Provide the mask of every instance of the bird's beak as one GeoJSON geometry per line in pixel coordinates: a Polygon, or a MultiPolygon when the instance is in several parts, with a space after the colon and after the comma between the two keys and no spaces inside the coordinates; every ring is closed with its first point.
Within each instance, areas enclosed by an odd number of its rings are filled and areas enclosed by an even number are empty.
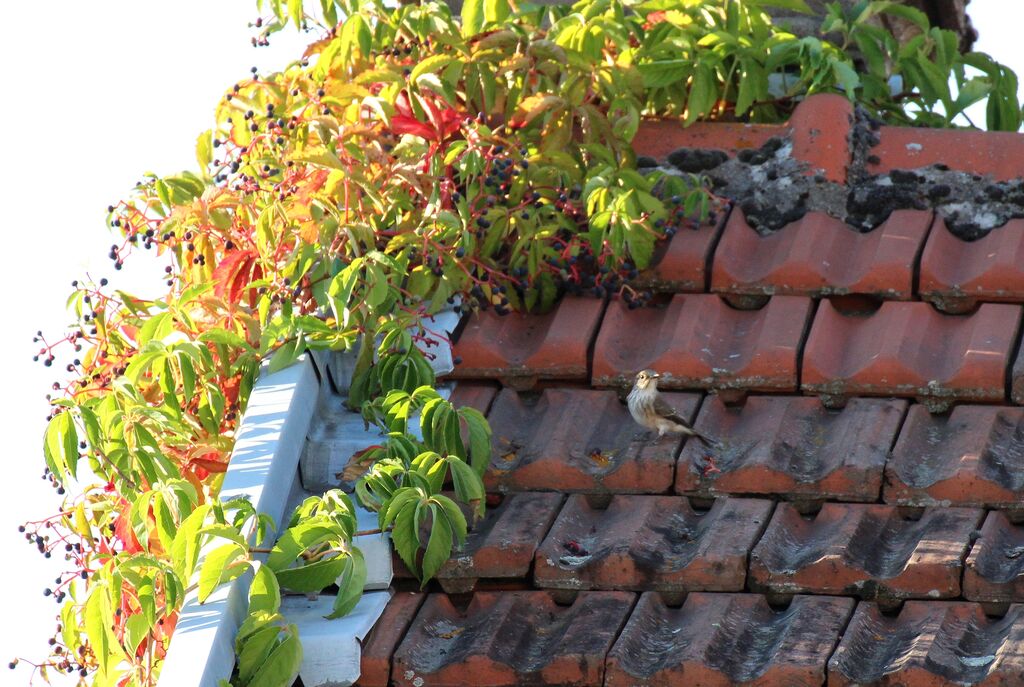
{"type": "Polygon", "coordinates": [[[651,378],[656,379],[660,378],[662,376],[658,373],[654,373],[650,375],[651,378]]]}

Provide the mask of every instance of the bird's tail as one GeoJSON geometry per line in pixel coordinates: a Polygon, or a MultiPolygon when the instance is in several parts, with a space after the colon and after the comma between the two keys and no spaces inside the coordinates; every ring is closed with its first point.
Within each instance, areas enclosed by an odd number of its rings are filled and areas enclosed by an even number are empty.
{"type": "Polygon", "coordinates": [[[698,439],[706,446],[710,448],[716,448],[720,447],[720,442],[717,440],[699,432],[694,429],[692,431],[693,435],[698,439]]]}

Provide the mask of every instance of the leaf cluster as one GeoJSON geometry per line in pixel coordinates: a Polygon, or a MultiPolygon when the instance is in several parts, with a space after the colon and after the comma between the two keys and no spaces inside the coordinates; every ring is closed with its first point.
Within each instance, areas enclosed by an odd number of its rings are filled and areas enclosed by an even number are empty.
{"type": "Polygon", "coordinates": [[[778,122],[808,93],[837,91],[885,122],[949,127],[970,104],[986,100],[988,127],[1014,130],[1021,125],[1014,73],[985,55],[958,53],[954,34],[929,26],[921,13],[888,1],[829,7],[822,29],[833,39],[795,36],[770,20],[769,5],[803,9],[800,0],[582,0],[571,6],[538,6],[506,0],[466,0],[460,18],[438,1],[389,6],[378,0],[267,0],[262,39],[289,24],[323,31],[301,60],[276,73],[249,77],[231,87],[217,107],[214,127],[197,138],[197,171],[143,178],[131,196],[107,209],[118,239],[109,252],[115,270],[137,251],[153,251],[166,260],[167,294],[145,300],[85,279],[68,298],[75,325],[60,342],[44,342],[38,357],[51,366],[60,346],[73,349],[67,384],[58,385],[42,447],[49,477],[60,491],[83,479],[58,514],[25,534],[47,557],[60,546],[78,573],[63,577],[53,595],[62,605],[60,639],[49,668],[90,675],[94,684],[153,685],[182,603],[190,594],[204,600],[244,573],[253,574],[249,614],[238,636],[235,685],[287,685],[302,658],[297,631],[280,614],[280,594],[338,588],[332,617],[349,613],[361,594],[367,568],[356,545],[355,503],[336,491],[305,501],[281,530],[243,501],[220,503],[218,492],[261,360],[280,370],[309,349],[348,350],[355,360],[348,405],[381,431],[381,442],[357,457],[365,466],[355,497],[375,514],[405,563],[424,583],[437,574],[484,507],[482,475],[490,457],[490,429],[478,411],[455,407],[437,391],[427,317],[441,310],[546,311],[563,292],[622,298],[634,308],[650,297],[631,283],[650,263],[659,243],[712,217],[721,204],[699,175],[639,174],[631,142],[645,117],[670,117],[685,125],[704,120],[778,122]],[[895,16],[916,28],[911,39],[900,42],[878,20],[895,16]]]}

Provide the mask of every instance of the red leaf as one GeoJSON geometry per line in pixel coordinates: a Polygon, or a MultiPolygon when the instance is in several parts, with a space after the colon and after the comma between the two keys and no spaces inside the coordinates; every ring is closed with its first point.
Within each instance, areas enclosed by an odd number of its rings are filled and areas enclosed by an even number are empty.
{"type": "Polygon", "coordinates": [[[127,501],[122,499],[124,508],[120,513],[115,522],[114,537],[122,543],[123,551],[130,554],[143,551],[142,547],[135,535],[130,523],[129,512],[129,505],[127,501]]]}
{"type": "Polygon", "coordinates": [[[436,135],[434,130],[428,125],[410,116],[402,115],[394,115],[391,120],[391,130],[396,134],[412,134],[430,140],[435,139],[436,135]]]}
{"type": "MultiPolygon", "coordinates": [[[[230,303],[239,303],[242,293],[251,282],[262,277],[262,270],[256,261],[257,255],[254,251],[246,249],[230,251],[224,257],[212,273],[215,295],[226,298],[230,303]]],[[[254,304],[255,294],[250,294],[250,305],[254,304]]]]}

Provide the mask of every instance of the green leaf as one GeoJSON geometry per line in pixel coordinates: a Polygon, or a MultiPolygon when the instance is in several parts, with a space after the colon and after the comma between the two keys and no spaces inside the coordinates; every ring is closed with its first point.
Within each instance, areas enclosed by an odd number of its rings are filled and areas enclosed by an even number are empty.
{"type": "Polygon", "coordinates": [[[149,632],[152,626],[143,614],[136,614],[129,617],[125,622],[124,643],[129,653],[134,654],[139,645],[149,632]]]}
{"type": "Polygon", "coordinates": [[[237,652],[238,656],[237,668],[238,672],[238,680],[240,684],[249,684],[252,677],[267,661],[281,633],[281,628],[275,623],[250,634],[240,641],[241,647],[237,652]]]}
{"type": "Polygon", "coordinates": [[[242,574],[248,566],[248,561],[244,559],[248,553],[245,548],[236,543],[229,543],[214,549],[208,553],[200,568],[200,575],[198,589],[198,599],[200,603],[204,603],[211,593],[221,584],[234,579],[242,574]]]}
{"type": "Polygon", "coordinates": [[[813,14],[811,8],[806,4],[805,0],[760,0],[750,4],[764,6],[781,8],[806,14],[813,14]]]}
{"type": "Polygon", "coordinates": [[[335,583],[336,579],[342,574],[345,563],[345,558],[336,556],[332,557],[326,557],[314,562],[276,572],[278,581],[282,587],[292,591],[307,593],[316,593],[335,583]]]}
{"type": "Polygon", "coordinates": [[[474,36],[480,33],[484,24],[485,17],[484,0],[466,0],[463,4],[461,12],[462,26],[462,33],[463,37],[469,37],[474,36]]]}
{"type": "Polygon", "coordinates": [[[509,16],[511,12],[511,8],[508,0],[485,0],[484,5],[484,10],[485,20],[487,24],[499,24],[505,21],[509,16]]]}
{"type": "Polygon", "coordinates": [[[85,605],[84,622],[85,631],[99,666],[99,679],[112,682],[112,671],[124,657],[124,653],[113,631],[114,625],[113,611],[107,583],[93,585],[85,605]]]}
{"type": "Polygon", "coordinates": [[[649,266],[654,250],[655,236],[641,226],[631,225],[626,229],[625,238],[629,253],[638,269],[644,269],[649,266]]]}
{"type": "Polygon", "coordinates": [[[298,636],[298,631],[295,625],[288,625],[287,636],[277,645],[249,683],[247,687],[279,687],[292,684],[297,676],[302,659],[302,651],[298,636]]]}
{"type": "Polygon", "coordinates": [[[467,521],[460,507],[451,499],[441,494],[433,496],[433,500],[443,508],[451,526],[454,537],[460,546],[464,545],[468,529],[467,521]]]}
{"type": "Polygon", "coordinates": [[[482,413],[474,408],[464,407],[458,410],[459,415],[467,423],[470,444],[469,455],[471,464],[474,470],[482,477],[490,462],[492,448],[490,427],[482,413]]]}
{"type": "Polygon", "coordinates": [[[637,64],[637,68],[643,77],[645,87],[652,89],[665,87],[681,81],[687,76],[692,65],[692,61],[683,59],[673,59],[671,60],[662,60],[637,64]]]}
{"type": "Polygon", "coordinates": [[[296,362],[301,354],[306,351],[306,338],[300,333],[291,340],[277,350],[271,358],[268,368],[269,373],[273,373],[290,366],[296,362]]]}
{"type": "Polygon", "coordinates": [[[288,7],[289,17],[295,26],[297,28],[301,28],[303,21],[304,14],[303,9],[303,0],[288,0],[288,7]]]}
{"type": "Polygon", "coordinates": [[[392,531],[392,541],[400,557],[413,574],[418,574],[417,555],[419,547],[419,535],[416,524],[415,515],[420,501],[416,497],[405,501],[401,511],[397,514],[392,531]]]}
{"type": "Polygon", "coordinates": [[[450,460],[449,464],[457,498],[463,502],[475,506],[478,514],[482,515],[484,508],[484,487],[481,477],[467,464],[459,460],[450,460]]]}
{"type": "Polygon", "coordinates": [[[206,130],[198,136],[196,144],[196,157],[200,170],[205,172],[212,163],[213,158],[212,133],[210,130],[206,130]]]}
{"type": "Polygon", "coordinates": [[[267,566],[276,571],[281,571],[292,565],[303,551],[334,539],[341,539],[343,535],[340,525],[323,518],[319,518],[313,521],[301,522],[285,531],[273,548],[267,559],[267,566]]]}
{"type": "Polygon", "coordinates": [[[851,65],[841,60],[836,59],[832,64],[834,74],[837,81],[842,87],[848,98],[853,99],[856,95],[856,90],[860,84],[860,79],[857,73],[851,65]]]}
{"type": "Polygon", "coordinates": [[[431,503],[430,508],[432,519],[430,535],[423,559],[421,583],[421,588],[426,585],[426,582],[433,578],[450,556],[452,547],[452,530],[445,509],[435,503],[431,503]]]}
{"type": "Polygon", "coordinates": [[[175,571],[179,578],[186,580],[190,579],[197,563],[200,547],[200,532],[212,508],[209,504],[205,504],[195,509],[192,513],[181,522],[175,535],[171,549],[171,558],[175,571]]]}
{"type": "Polygon", "coordinates": [[[62,482],[66,481],[68,474],[76,476],[79,455],[77,431],[70,411],[63,411],[54,416],[50,421],[44,434],[44,455],[47,465],[52,473],[62,482]]]}
{"type": "Polygon", "coordinates": [[[442,54],[430,56],[419,62],[410,74],[409,79],[410,83],[416,83],[421,76],[425,74],[433,74],[440,71],[449,64],[455,61],[456,58],[450,55],[442,54]]]}
{"type": "Polygon", "coordinates": [[[335,619],[346,615],[352,611],[362,596],[367,577],[367,569],[362,552],[357,548],[353,548],[346,560],[345,568],[337,581],[339,589],[331,613],[324,617],[328,619],[335,619]]]}
{"type": "Polygon", "coordinates": [[[249,613],[259,612],[274,613],[279,612],[281,602],[280,589],[277,578],[271,569],[265,565],[259,564],[249,590],[249,613]]]}

